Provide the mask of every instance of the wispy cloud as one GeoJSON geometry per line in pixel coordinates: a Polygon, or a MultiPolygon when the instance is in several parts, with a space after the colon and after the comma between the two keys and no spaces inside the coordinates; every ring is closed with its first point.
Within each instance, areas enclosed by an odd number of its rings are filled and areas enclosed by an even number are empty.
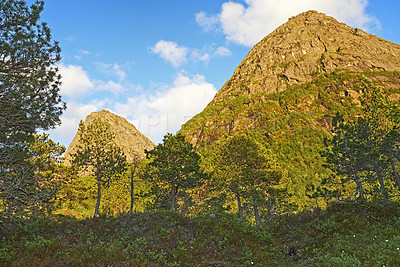
{"type": "Polygon", "coordinates": [[[207,63],[214,57],[223,57],[230,56],[231,52],[228,48],[222,47],[218,47],[216,48],[214,44],[209,44],[200,49],[194,48],[190,48],[182,46],[174,42],[161,40],[154,47],[150,48],[153,53],[157,54],[166,61],[173,65],[174,67],[178,67],[182,66],[185,62],[191,62],[196,63],[203,62],[207,63]]]}
{"type": "Polygon", "coordinates": [[[156,54],[160,55],[160,57],[171,64],[175,67],[179,67],[180,66],[185,62],[186,62],[186,57],[189,49],[183,46],[179,46],[177,43],[170,41],[160,40],[155,46],[151,48],[151,51],[156,54]]]}
{"type": "Polygon", "coordinates": [[[362,28],[367,30],[379,27],[379,21],[375,18],[367,14],[366,9],[369,0],[304,0],[300,1],[296,0],[282,0],[278,1],[272,0],[245,0],[246,5],[235,1],[230,1],[222,4],[220,13],[216,15],[208,15],[203,12],[196,13],[196,20],[199,26],[206,31],[213,29],[221,29],[227,39],[235,43],[247,46],[252,46],[275,29],[277,27],[287,21],[287,19],[302,12],[310,10],[316,10],[327,14],[336,18],[340,21],[344,22],[354,27],[362,28]]]}
{"type": "Polygon", "coordinates": [[[204,62],[208,62],[210,59],[210,54],[206,52],[198,50],[199,49],[194,49],[191,53],[191,59],[195,62],[200,62],[198,61],[204,62]]]}
{"type": "Polygon", "coordinates": [[[122,66],[117,64],[110,64],[99,62],[101,63],[97,63],[97,66],[99,70],[106,74],[110,76],[116,77],[117,79],[121,80],[125,79],[127,75],[122,66]]]}
{"type": "Polygon", "coordinates": [[[74,56],[75,59],[80,60],[81,60],[83,56],[89,55],[91,53],[87,50],[81,49],[79,51],[78,49],[77,55],[74,56]]]}
{"type": "Polygon", "coordinates": [[[198,25],[202,27],[204,31],[208,31],[206,32],[213,30],[217,28],[219,24],[219,19],[218,15],[208,15],[204,12],[200,12],[195,15],[196,23],[197,21],[198,25]]]}
{"type": "Polygon", "coordinates": [[[223,57],[230,56],[232,53],[228,48],[224,47],[218,47],[215,51],[214,53],[215,55],[223,57]]]}

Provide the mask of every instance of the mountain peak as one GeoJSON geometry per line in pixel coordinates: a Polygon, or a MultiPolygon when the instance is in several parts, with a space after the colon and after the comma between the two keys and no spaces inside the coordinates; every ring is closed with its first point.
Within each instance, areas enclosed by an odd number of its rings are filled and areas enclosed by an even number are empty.
{"type": "MultiPolygon", "coordinates": [[[[117,115],[107,110],[100,110],[102,111],[93,112],[88,115],[85,119],[84,124],[87,125],[94,119],[99,119],[105,121],[109,124],[111,129],[115,134],[115,141],[118,146],[122,149],[125,154],[129,163],[134,160],[135,154],[141,158],[145,156],[144,149],[151,150],[156,145],[145,136],[135,128],[135,126],[130,123],[124,118],[117,115]]],[[[67,162],[70,160],[72,152],[73,154],[79,142],[79,137],[78,133],[77,133],[68,148],[65,154],[65,158],[67,162]]]]}
{"type": "Polygon", "coordinates": [[[287,22],[280,26],[254,46],[245,58],[236,69],[231,77],[217,94],[213,102],[243,94],[273,93],[283,91],[296,84],[303,83],[311,80],[316,73],[329,73],[336,70],[357,72],[370,71],[394,71],[400,69],[400,46],[360,30],[339,22],[335,19],[317,11],[309,11],[290,18],[287,22]]]}

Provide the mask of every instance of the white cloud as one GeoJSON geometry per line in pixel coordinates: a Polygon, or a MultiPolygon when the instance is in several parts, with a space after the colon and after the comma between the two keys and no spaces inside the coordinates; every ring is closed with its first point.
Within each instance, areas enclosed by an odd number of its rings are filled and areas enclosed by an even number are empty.
{"type": "Polygon", "coordinates": [[[118,114],[125,117],[135,125],[140,131],[151,139],[155,143],[161,142],[163,136],[168,132],[174,133],[179,130],[182,124],[201,111],[212,99],[217,91],[212,84],[206,82],[205,77],[201,75],[195,75],[190,77],[182,73],[179,73],[171,86],[163,87],[163,89],[154,94],[143,95],[129,98],[125,103],[116,103],[113,109],[118,114]]]}
{"type": "Polygon", "coordinates": [[[219,25],[225,35],[227,40],[246,46],[252,46],[275,29],[277,27],[287,21],[287,19],[300,13],[310,10],[315,10],[322,12],[354,27],[362,28],[366,30],[379,26],[379,22],[376,18],[369,16],[366,12],[366,7],[368,4],[368,0],[304,0],[300,1],[296,0],[245,0],[246,5],[232,1],[226,2],[221,6],[221,11],[218,15],[218,23],[215,19],[215,15],[208,16],[203,12],[196,14],[196,20],[199,25],[207,30],[213,27],[209,25],[219,25]]]}
{"type": "Polygon", "coordinates": [[[219,47],[215,50],[214,54],[218,56],[224,57],[229,56],[232,54],[230,50],[227,48],[223,47],[219,47]]]}
{"type": "Polygon", "coordinates": [[[198,24],[198,25],[202,27],[204,31],[210,31],[214,29],[218,26],[219,22],[219,19],[217,15],[209,16],[204,12],[200,12],[196,14],[196,21],[198,24]]]}
{"type": "Polygon", "coordinates": [[[210,60],[210,56],[207,52],[203,52],[196,49],[194,49],[191,53],[191,59],[195,62],[201,61],[204,62],[208,62],[210,60]]]}
{"type": "Polygon", "coordinates": [[[78,97],[83,95],[87,93],[89,89],[93,88],[95,84],[93,84],[88,76],[87,72],[83,70],[81,66],[70,65],[66,66],[62,64],[58,66],[62,77],[62,84],[60,88],[60,95],[72,98],[73,97],[78,97]]]}
{"type": "Polygon", "coordinates": [[[125,79],[127,74],[126,73],[122,68],[124,68],[120,65],[116,64],[108,64],[100,62],[101,63],[97,63],[97,67],[104,73],[108,75],[113,76],[121,80],[125,79]]]}
{"type": "Polygon", "coordinates": [[[122,84],[118,83],[115,82],[111,80],[106,82],[105,81],[97,80],[98,81],[94,81],[95,87],[94,86],[94,91],[99,92],[109,92],[113,94],[114,95],[118,95],[126,91],[126,89],[122,84]]]}
{"type": "Polygon", "coordinates": [[[72,140],[77,131],[79,122],[92,112],[106,108],[115,113],[126,118],[138,128],[138,129],[155,143],[161,142],[164,135],[168,132],[174,133],[189,119],[200,112],[212,99],[217,91],[214,85],[207,82],[204,76],[200,75],[188,75],[183,72],[178,73],[171,85],[159,84],[153,86],[153,93],[147,93],[130,84],[122,84],[111,81],[90,80],[86,72],[79,66],[67,66],[61,65],[60,68],[67,79],[67,86],[62,89],[63,96],[69,96],[67,102],[67,109],[61,117],[62,125],[53,130],[48,131],[52,139],[64,145],[68,145],[72,140]],[[112,92],[115,96],[128,90],[134,90],[139,95],[122,99],[120,97],[104,98],[101,101],[95,98],[89,102],[83,103],[85,100],[76,97],[86,93],[90,87],[91,89],[90,93],[99,92],[112,92]]]}
{"type": "Polygon", "coordinates": [[[157,54],[166,61],[170,63],[175,67],[179,67],[180,66],[185,62],[186,62],[186,57],[188,52],[188,48],[181,46],[174,42],[162,40],[161,40],[150,50],[154,53],[157,54]]]}
{"type": "MultiPolygon", "coordinates": [[[[69,101],[72,101],[80,98],[83,96],[93,95],[94,93],[101,92],[108,92],[114,95],[118,95],[126,91],[126,87],[121,84],[111,80],[107,81],[97,80],[91,80],[86,71],[84,71],[82,66],[72,65],[67,66],[62,64],[58,66],[60,70],[60,74],[62,75],[62,84],[60,88],[60,93],[63,97],[67,97],[69,101]]],[[[109,64],[99,63],[99,65],[103,70],[103,72],[107,72],[111,75],[113,75],[121,79],[124,79],[126,74],[122,71],[120,66],[116,64],[109,64]]]]}
{"type": "Polygon", "coordinates": [[[233,53],[227,48],[223,47],[217,47],[216,49],[214,44],[207,45],[200,49],[183,47],[174,42],[169,42],[161,40],[151,49],[153,53],[158,54],[162,58],[176,67],[180,66],[185,62],[189,61],[194,63],[203,62],[209,62],[212,58],[217,57],[224,57],[229,56],[233,53]]]}

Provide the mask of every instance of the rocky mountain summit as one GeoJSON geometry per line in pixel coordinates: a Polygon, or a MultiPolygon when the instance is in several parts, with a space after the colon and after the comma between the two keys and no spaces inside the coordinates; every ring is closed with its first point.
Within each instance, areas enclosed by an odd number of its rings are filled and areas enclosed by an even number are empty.
{"type": "MultiPolygon", "coordinates": [[[[317,11],[308,11],[291,18],[254,46],[245,58],[236,69],[233,74],[203,111],[183,125],[182,132],[194,146],[209,144],[224,135],[259,126],[262,119],[258,113],[273,112],[271,108],[267,109],[260,107],[280,100],[273,96],[295,87],[307,84],[320,75],[335,73],[370,73],[368,78],[378,83],[380,87],[391,88],[398,86],[399,78],[388,75],[380,75],[379,73],[391,72],[400,70],[400,45],[385,40],[339,22],[335,19],[317,11]]],[[[310,95],[306,99],[296,99],[297,108],[309,110],[312,103],[320,96],[310,95]]],[[[347,81],[342,84],[331,85],[335,87],[346,87],[347,93],[351,92],[353,102],[357,102],[358,91],[351,88],[351,82],[347,81]]],[[[316,120],[325,120],[324,113],[316,120]]],[[[327,129],[327,121],[323,121],[327,129]]],[[[279,104],[282,109],[282,100],[279,104]]]]}
{"type": "Polygon", "coordinates": [[[317,11],[308,11],[291,18],[254,46],[245,58],[236,69],[232,76],[220,90],[211,104],[226,98],[244,94],[270,93],[282,91],[296,84],[303,83],[311,80],[316,72],[329,73],[338,69],[357,72],[370,71],[394,71],[400,69],[400,46],[360,30],[339,22],[335,19],[317,11]]]}
{"type": "MultiPolygon", "coordinates": [[[[86,125],[95,118],[108,122],[111,130],[115,133],[115,141],[118,146],[122,149],[125,154],[127,158],[128,162],[132,162],[135,155],[137,155],[142,158],[145,157],[144,149],[150,150],[155,147],[154,143],[136,129],[135,126],[130,123],[125,119],[119,116],[114,114],[107,110],[101,110],[103,111],[93,112],[86,117],[84,123],[86,125]]],[[[77,133],[69,146],[65,154],[66,163],[70,161],[71,155],[76,149],[76,147],[79,142],[79,136],[77,133]]]]}

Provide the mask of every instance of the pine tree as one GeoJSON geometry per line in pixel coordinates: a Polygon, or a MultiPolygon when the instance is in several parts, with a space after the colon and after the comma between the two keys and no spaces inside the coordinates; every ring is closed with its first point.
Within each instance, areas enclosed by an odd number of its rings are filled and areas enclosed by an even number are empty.
{"type": "Polygon", "coordinates": [[[33,134],[39,129],[45,130],[54,127],[60,123],[59,117],[65,108],[65,103],[62,102],[59,94],[61,77],[55,65],[60,59],[60,49],[57,42],[52,40],[50,29],[45,23],[40,21],[40,15],[44,8],[44,1],[37,1],[28,8],[25,1],[6,0],[0,2],[0,54],[1,58],[0,65],[0,197],[6,206],[14,208],[24,212],[29,211],[31,203],[30,199],[39,191],[31,191],[34,187],[34,171],[26,160],[28,156],[27,152],[30,142],[34,139],[33,134]],[[16,208],[12,205],[21,205],[16,208]]]}
{"type": "Polygon", "coordinates": [[[243,216],[242,199],[247,198],[251,199],[256,223],[260,224],[259,207],[259,203],[265,200],[273,186],[279,183],[282,177],[282,173],[278,165],[271,152],[247,135],[235,135],[224,140],[219,143],[215,152],[212,158],[213,166],[212,176],[218,186],[222,188],[226,187],[236,198],[238,207],[239,217],[243,221],[243,216]]]}
{"type": "Polygon", "coordinates": [[[79,125],[79,143],[76,152],[72,154],[72,164],[80,167],[94,175],[97,183],[97,199],[95,208],[94,217],[98,217],[101,198],[101,188],[109,186],[113,179],[118,179],[125,170],[127,165],[125,156],[120,147],[115,144],[115,134],[111,131],[108,123],[99,119],[93,119],[87,126],[81,121],[79,125]]]}
{"type": "Polygon", "coordinates": [[[24,163],[24,169],[18,169],[18,171],[10,171],[5,173],[3,181],[8,181],[10,191],[5,193],[10,193],[8,201],[4,201],[3,214],[7,215],[14,214],[29,214],[36,213],[40,211],[51,211],[54,207],[53,203],[60,186],[71,173],[68,168],[61,164],[62,156],[66,148],[48,138],[48,134],[42,133],[33,135],[34,140],[27,144],[27,157],[24,163]]]}
{"type": "Polygon", "coordinates": [[[186,191],[201,185],[205,176],[200,169],[199,164],[200,156],[193,149],[192,144],[186,141],[184,136],[179,133],[175,135],[169,133],[163,137],[163,142],[150,151],[145,150],[147,158],[151,160],[147,168],[144,178],[151,182],[156,186],[155,190],[159,190],[168,189],[170,197],[170,206],[173,211],[177,210],[177,198],[182,196],[185,201],[184,195],[188,192],[186,191]]]}
{"type": "Polygon", "coordinates": [[[355,199],[358,196],[363,199],[365,198],[365,187],[369,188],[369,193],[372,198],[378,198],[383,197],[386,201],[389,200],[392,187],[390,180],[392,180],[400,190],[400,181],[398,173],[396,169],[399,157],[399,151],[400,137],[398,116],[399,112],[397,107],[390,101],[385,96],[380,88],[373,85],[368,79],[362,79],[358,86],[361,92],[362,115],[346,122],[341,114],[337,114],[333,120],[333,138],[325,141],[327,148],[323,153],[327,160],[327,166],[339,175],[343,177],[342,182],[346,183],[351,180],[356,184],[355,199]],[[389,179],[391,173],[394,177],[389,179]]]}

